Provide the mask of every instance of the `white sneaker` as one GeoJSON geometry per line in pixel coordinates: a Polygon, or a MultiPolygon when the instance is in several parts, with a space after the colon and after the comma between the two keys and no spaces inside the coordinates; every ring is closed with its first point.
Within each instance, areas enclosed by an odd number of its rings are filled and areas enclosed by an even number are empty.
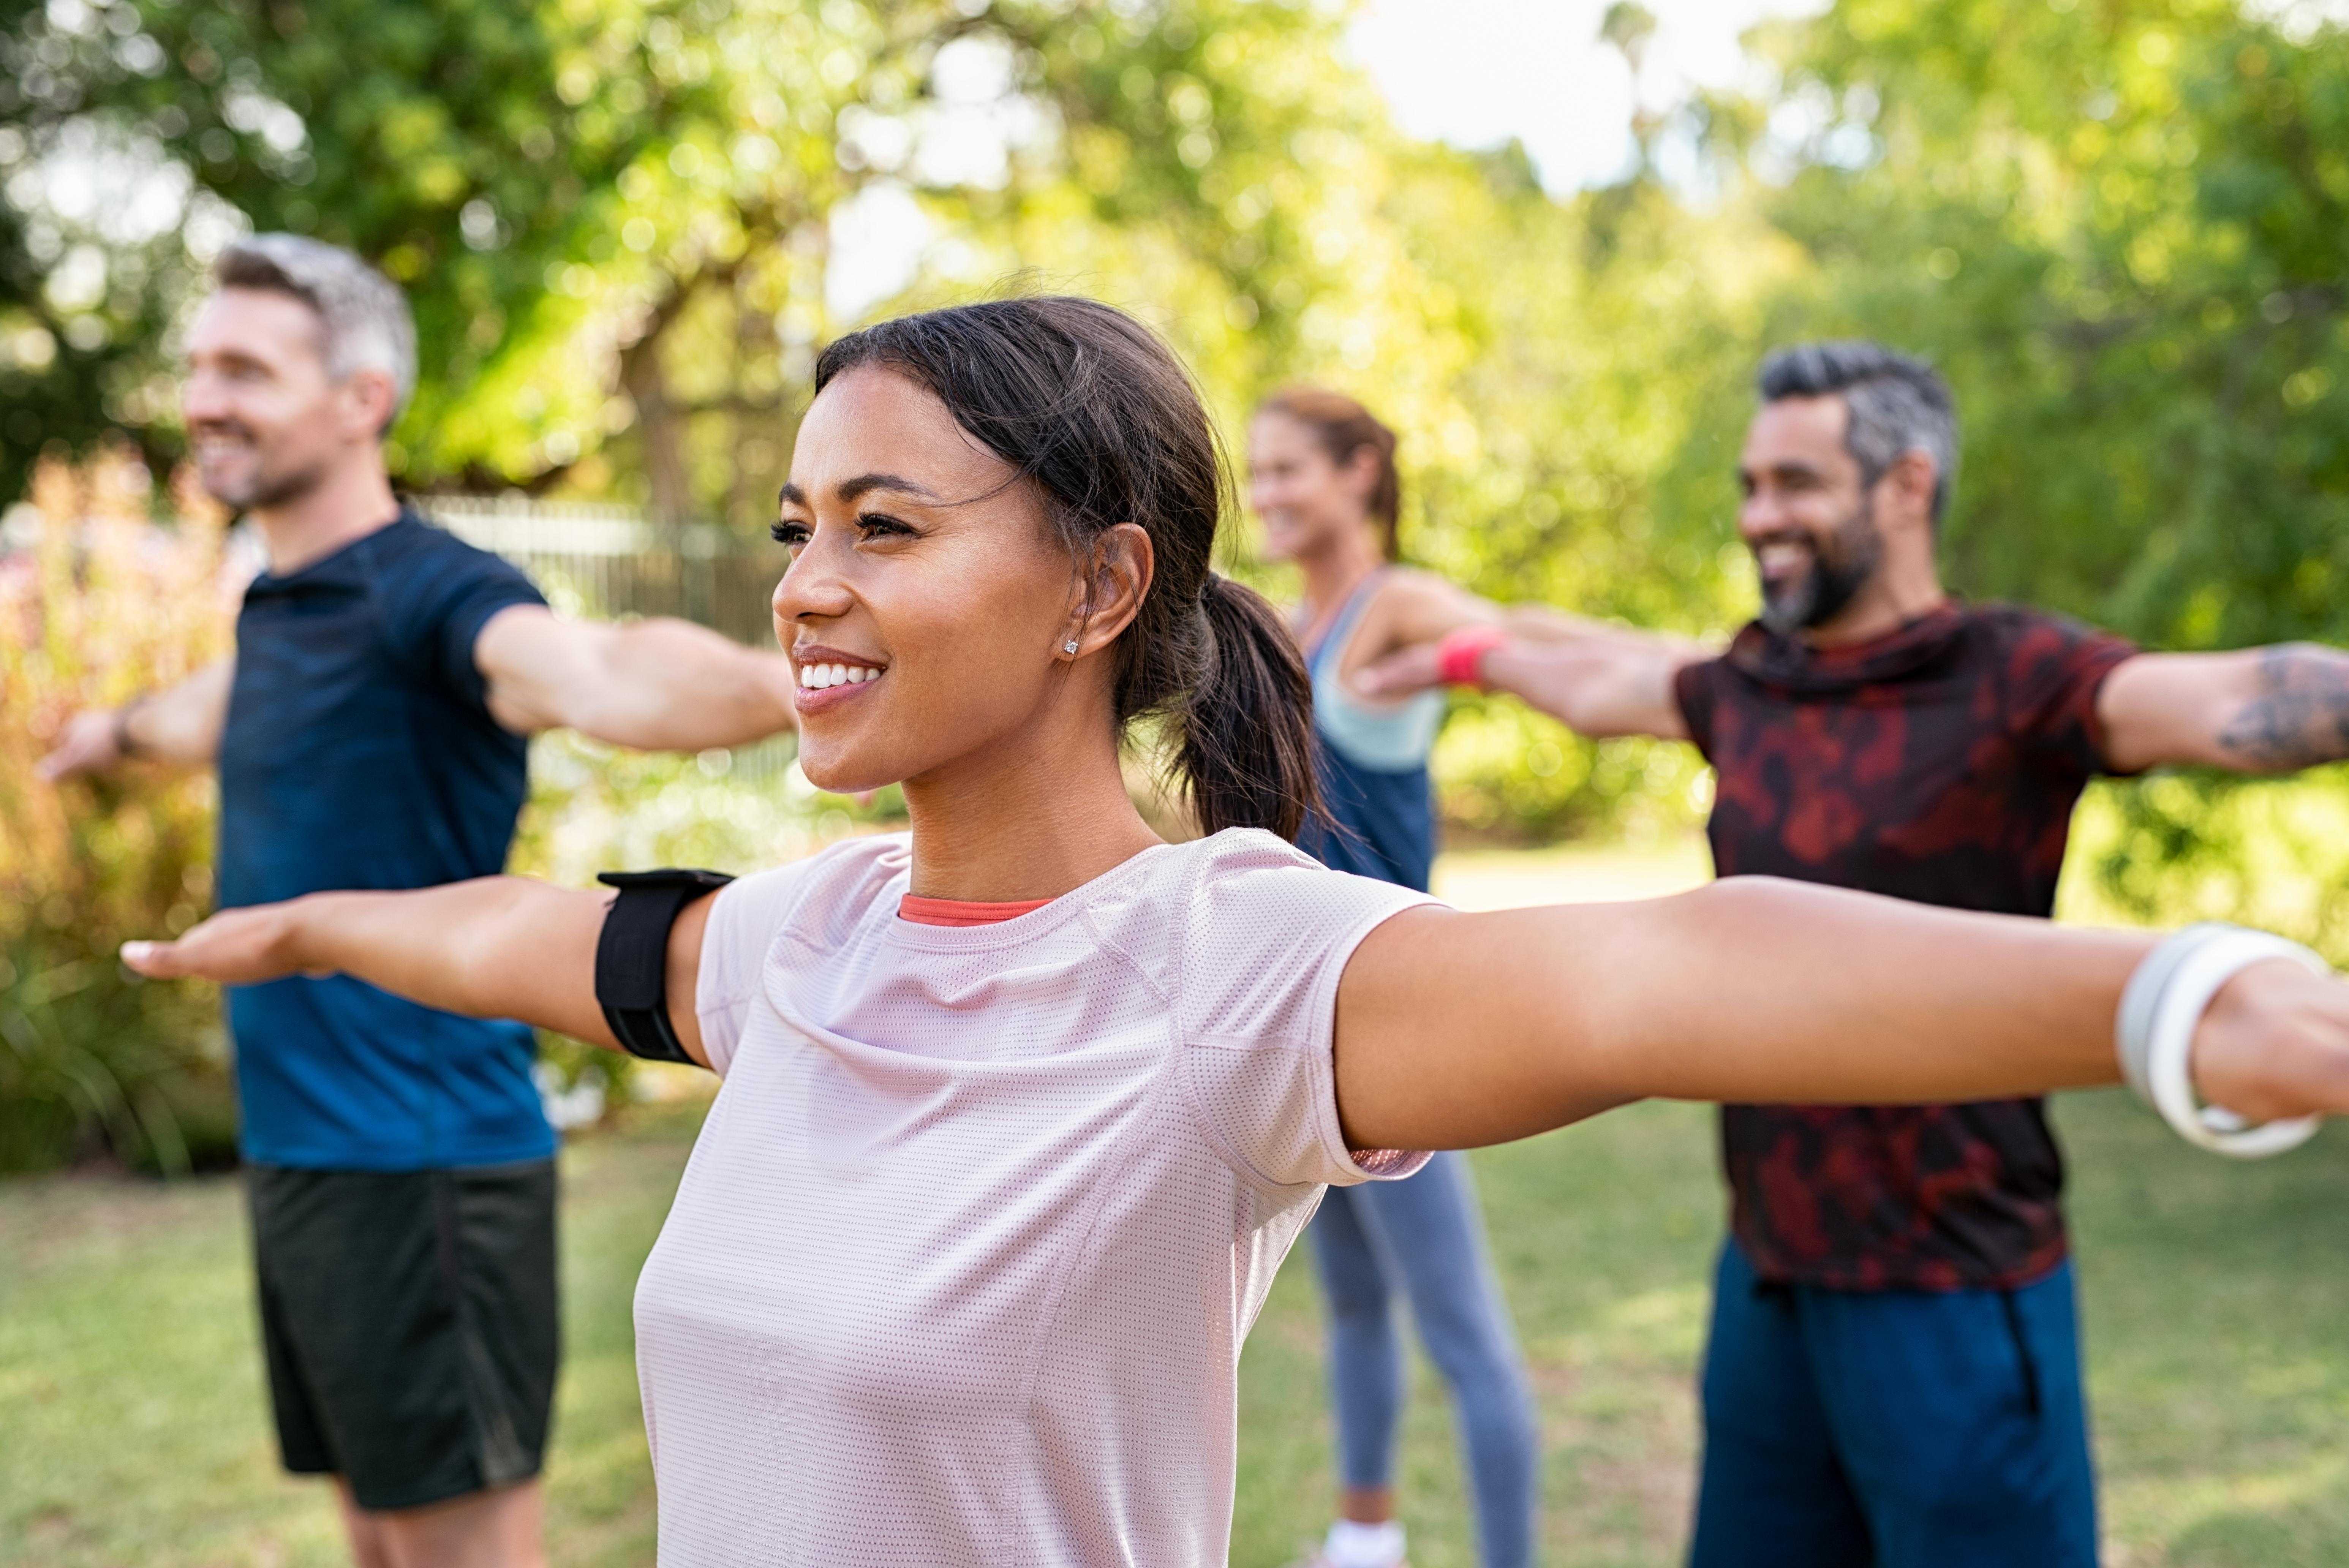
{"type": "Polygon", "coordinates": [[[1334,1522],[1320,1547],[1300,1564],[1292,1564],[1292,1568],[1408,1568],[1403,1526],[1393,1521],[1373,1525],[1341,1520],[1334,1522]]]}

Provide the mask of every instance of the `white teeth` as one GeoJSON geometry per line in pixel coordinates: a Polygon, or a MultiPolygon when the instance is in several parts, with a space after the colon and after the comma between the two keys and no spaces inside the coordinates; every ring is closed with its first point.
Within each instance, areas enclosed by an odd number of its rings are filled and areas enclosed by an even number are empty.
{"type": "Polygon", "coordinates": [[[802,689],[816,690],[848,684],[862,684],[877,678],[882,672],[878,668],[832,664],[802,665],[799,676],[799,684],[802,689]]]}

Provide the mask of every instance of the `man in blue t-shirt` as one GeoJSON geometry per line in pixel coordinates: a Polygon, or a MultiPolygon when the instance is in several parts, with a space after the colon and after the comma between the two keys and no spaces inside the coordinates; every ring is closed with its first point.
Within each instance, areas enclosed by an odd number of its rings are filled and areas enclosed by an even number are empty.
{"type": "MultiPolygon", "coordinates": [[[[264,234],[230,246],[189,335],[184,417],[205,488],[254,522],[269,562],[244,595],[234,656],[169,690],[72,720],[46,767],[54,778],[140,758],[220,768],[219,895],[222,907],[270,903],[327,889],[410,889],[501,872],[526,790],[526,735],[565,725],[626,747],[695,749],[747,743],[792,724],[789,663],[675,620],[608,626],[559,620],[521,572],[421,521],[389,489],[381,440],[415,382],[415,331],[398,289],[351,253],[306,238],[264,234]]],[[[554,1139],[537,1099],[527,1027],[435,1013],[342,975],[232,988],[229,999],[265,1350],[282,1449],[289,1470],[336,1476],[355,1557],[362,1565],[533,1564],[542,1561],[539,1473],[557,1364],[554,1139]]]]}

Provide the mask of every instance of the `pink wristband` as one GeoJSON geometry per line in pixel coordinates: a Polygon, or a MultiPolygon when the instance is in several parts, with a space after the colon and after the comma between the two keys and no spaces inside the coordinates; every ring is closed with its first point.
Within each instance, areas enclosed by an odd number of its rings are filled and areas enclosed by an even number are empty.
{"type": "Polygon", "coordinates": [[[1457,629],[1444,636],[1437,645],[1440,676],[1448,686],[1483,686],[1482,665],[1486,655],[1507,640],[1506,632],[1496,624],[1477,624],[1457,629]]]}

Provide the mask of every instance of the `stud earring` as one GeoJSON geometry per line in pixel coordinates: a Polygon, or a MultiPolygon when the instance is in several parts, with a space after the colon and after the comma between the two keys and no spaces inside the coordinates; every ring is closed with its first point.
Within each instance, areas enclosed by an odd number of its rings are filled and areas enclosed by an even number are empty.
{"type": "Polygon", "coordinates": [[[1079,643],[1073,639],[1064,644],[1064,652],[1069,655],[1073,655],[1079,651],[1079,643]]]}

